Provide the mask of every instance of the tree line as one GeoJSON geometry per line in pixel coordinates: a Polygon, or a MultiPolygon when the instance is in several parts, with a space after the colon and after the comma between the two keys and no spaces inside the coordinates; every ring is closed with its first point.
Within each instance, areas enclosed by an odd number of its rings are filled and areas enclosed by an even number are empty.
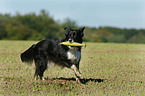
{"type": "MultiPolygon", "coordinates": [[[[59,39],[64,38],[64,27],[68,27],[75,28],[81,27],[82,26],[78,26],[76,22],[68,18],[64,19],[63,21],[55,20],[49,14],[49,13],[44,10],[40,10],[42,11],[38,14],[32,13],[25,14],[23,15],[19,13],[16,13],[16,15],[12,16],[9,14],[0,14],[0,40],[40,40],[50,38],[55,39],[59,39]]],[[[89,42],[106,42],[125,43],[145,43],[145,29],[124,29],[112,27],[103,27],[95,28],[84,26],[86,27],[85,32],[84,41],[89,42]]]]}

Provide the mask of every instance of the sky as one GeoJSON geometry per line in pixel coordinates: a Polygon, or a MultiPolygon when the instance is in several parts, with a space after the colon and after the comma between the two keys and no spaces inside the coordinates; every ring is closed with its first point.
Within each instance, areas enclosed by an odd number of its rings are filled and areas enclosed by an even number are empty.
{"type": "Polygon", "coordinates": [[[145,29],[145,0],[0,0],[0,13],[4,14],[7,13],[14,15],[18,12],[22,14],[27,14],[32,12],[39,13],[42,9],[46,10],[49,14],[51,16],[56,20],[64,20],[65,18],[69,18],[74,21],[80,26],[98,27],[102,26],[109,26],[123,28],[128,28],[145,29]]]}

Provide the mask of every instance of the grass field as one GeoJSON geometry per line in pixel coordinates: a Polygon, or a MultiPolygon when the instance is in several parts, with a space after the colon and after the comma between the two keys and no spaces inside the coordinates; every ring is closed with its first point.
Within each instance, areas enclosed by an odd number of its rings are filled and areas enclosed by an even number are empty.
{"type": "Polygon", "coordinates": [[[143,96],[145,93],[145,44],[124,44],[102,43],[87,43],[87,47],[82,49],[82,58],[80,64],[80,70],[85,80],[84,84],[80,84],[76,83],[74,74],[73,70],[68,69],[66,68],[62,69],[56,66],[50,68],[45,72],[44,77],[49,79],[44,81],[35,81],[33,77],[34,73],[34,64],[31,66],[21,62],[19,56],[21,52],[22,52],[37,41],[0,41],[0,95],[15,96],[28,96],[26,95],[37,96],[35,95],[41,96],[45,95],[52,96],[62,96],[66,95],[73,96],[77,95],[82,96],[96,96],[96,95],[100,96],[105,95],[110,96],[114,95],[137,96],[143,96]]]}

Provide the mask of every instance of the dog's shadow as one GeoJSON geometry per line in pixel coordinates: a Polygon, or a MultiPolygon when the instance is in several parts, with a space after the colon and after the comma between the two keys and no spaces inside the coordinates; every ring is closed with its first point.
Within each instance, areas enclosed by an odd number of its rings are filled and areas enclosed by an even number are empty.
{"type": "MultiPolygon", "coordinates": [[[[85,84],[90,81],[92,82],[96,82],[100,83],[105,81],[106,80],[108,79],[100,79],[88,78],[84,78],[79,80],[82,82],[80,83],[85,84]]],[[[53,78],[50,80],[61,80],[72,81],[76,81],[76,78],[67,78],[62,77],[58,78],[53,78]]]]}

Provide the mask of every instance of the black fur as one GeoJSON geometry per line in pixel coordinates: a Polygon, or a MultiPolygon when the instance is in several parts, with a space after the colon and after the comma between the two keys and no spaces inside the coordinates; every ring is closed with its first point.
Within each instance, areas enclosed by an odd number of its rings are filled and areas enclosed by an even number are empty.
{"type": "MultiPolygon", "coordinates": [[[[85,27],[78,29],[71,29],[67,27],[63,28],[66,30],[65,37],[64,39],[60,40],[55,40],[51,39],[43,40],[39,42],[38,43],[31,46],[31,47],[21,54],[21,58],[22,62],[32,63],[33,61],[34,60],[36,68],[34,77],[40,77],[40,79],[42,79],[44,71],[46,70],[48,66],[47,65],[48,63],[53,62],[58,65],[64,67],[72,68],[70,67],[74,64],[75,64],[79,70],[79,64],[80,60],[77,62],[71,61],[73,60],[68,59],[67,52],[68,52],[70,48],[74,48],[75,47],[70,47],[62,45],[60,45],[60,43],[65,41],[74,42],[83,43],[83,39],[82,38],[84,34],[83,32],[85,27]]],[[[81,47],[77,47],[77,50],[81,52],[81,47]]]]}

